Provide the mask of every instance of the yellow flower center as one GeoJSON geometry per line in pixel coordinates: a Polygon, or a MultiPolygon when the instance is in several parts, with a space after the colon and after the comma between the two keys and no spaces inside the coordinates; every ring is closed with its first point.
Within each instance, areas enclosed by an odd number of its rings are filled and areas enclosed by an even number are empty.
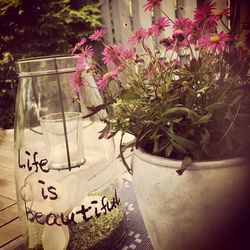
{"type": "Polygon", "coordinates": [[[219,10],[215,10],[215,14],[216,16],[220,16],[223,12],[225,10],[221,9],[217,9],[219,10]]]}
{"type": "Polygon", "coordinates": [[[219,41],[219,36],[217,35],[213,35],[215,36],[211,36],[210,40],[211,42],[215,42],[219,41]]]}

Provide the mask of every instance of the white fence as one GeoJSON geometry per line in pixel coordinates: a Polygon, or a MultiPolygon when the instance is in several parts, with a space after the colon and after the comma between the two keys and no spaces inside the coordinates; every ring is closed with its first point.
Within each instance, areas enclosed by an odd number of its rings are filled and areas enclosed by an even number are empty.
{"type": "MultiPolygon", "coordinates": [[[[143,7],[147,1],[145,0],[100,0],[102,7],[103,23],[107,30],[106,42],[111,43],[119,43],[127,46],[128,37],[132,35],[133,30],[135,30],[141,27],[147,28],[151,26],[154,20],[156,20],[164,15],[157,7],[153,13],[148,12],[144,12],[145,7],[143,7]]],[[[183,16],[193,18],[193,12],[197,5],[197,0],[163,0],[161,5],[161,9],[173,20],[177,17],[183,16]]],[[[217,8],[220,9],[227,7],[227,1],[223,0],[213,0],[217,4],[217,8]]],[[[171,29],[167,29],[163,35],[164,37],[172,35],[171,29]]],[[[222,30],[224,26],[220,26],[219,29],[222,30]]],[[[223,20],[226,22],[228,20],[223,20]]]]}

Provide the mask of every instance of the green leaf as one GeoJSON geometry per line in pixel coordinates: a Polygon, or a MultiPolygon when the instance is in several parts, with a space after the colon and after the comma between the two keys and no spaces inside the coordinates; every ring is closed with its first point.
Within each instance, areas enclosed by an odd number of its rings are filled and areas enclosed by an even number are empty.
{"type": "Polygon", "coordinates": [[[182,146],[183,148],[188,149],[192,149],[196,147],[196,143],[189,139],[173,134],[168,132],[168,134],[174,142],[175,142],[182,146]]]}
{"type": "Polygon", "coordinates": [[[20,1],[18,0],[2,0],[0,3],[0,16],[1,16],[5,15],[8,10],[12,8],[17,8],[20,3],[20,1]]]}
{"type": "Polygon", "coordinates": [[[188,151],[181,145],[173,141],[172,144],[176,150],[184,154],[188,154],[188,151]]]}
{"type": "Polygon", "coordinates": [[[110,127],[108,124],[104,127],[105,128],[98,132],[101,133],[99,137],[97,138],[100,139],[107,138],[108,134],[109,136],[110,131],[110,127]]]}
{"type": "Polygon", "coordinates": [[[108,102],[108,103],[101,104],[97,106],[89,107],[86,108],[91,111],[89,114],[83,116],[83,118],[87,118],[93,116],[93,115],[98,113],[99,111],[104,110],[111,104],[112,104],[112,102],[108,102]]]}
{"type": "Polygon", "coordinates": [[[213,114],[209,113],[205,115],[200,117],[200,118],[192,123],[192,125],[196,125],[206,123],[209,121],[212,115],[213,114]]]}
{"type": "Polygon", "coordinates": [[[166,147],[165,152],[166,156],[169,157],[173,151],[174,148],[172,144],[171,143],[166,147]]]}
{"type": "Polygon", "coordinates": [[[205,148],[209,142],[210,140],[210,135],[207,129],[205,127],[204,129],[204,134],[202,134],[201,145],[203,145],[202,148],[202,153],[205,149],[205,148]]]}
{"type": "Polygon", "coordinates": [[[207,89],[208,91],[209,87],[210,86],[205,85],[207,86],[205,86],[201,88],[196,91],[197,95],[198,93],[202,93],[202,94],[206,92],[207,89]]]}
{"type": "Polygon", "coordinates": [[[185,170],[191,165],[192,161],[191,157],[187,157],[189,156],[185,157],[184,158],[182,162],[181,167],[181,168],[175,171],[180,175],[182,175],[185,170]]]}
{"type": "Polygon", "coordinates": [[[177,118],[172,120],[173,123],[180,123],[183,119],[183,117],[179,118],[177,118]]]}
{"type": "Polygon", "coordinates": [[[143,148],[143,147],[148,140],[150,135],[152,132],[153,131],[149,128],[145,126],[145,127],[142,128],[142,130],[140,130],[137,136],[136,145],[135,143],[136,148],[140,147],[143,148]]]}
{"type": "Polygon", "coordinates": [[[163,114],[167,119],[176,119],[185,116],[191,120],[192,121],[196,121],[201,118],[200,117],[200,116],[196,114],[193,110],[183,107],[174,107],[165,111],[163,114]]]}

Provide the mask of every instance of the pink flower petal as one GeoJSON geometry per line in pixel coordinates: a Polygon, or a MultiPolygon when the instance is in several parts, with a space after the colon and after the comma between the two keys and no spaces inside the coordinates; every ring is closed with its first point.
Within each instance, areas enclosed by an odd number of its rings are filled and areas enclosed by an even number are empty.
{"type": "Polygon", "coordinates": [[[104,28],[99,29],[95,30],[93,34],[89,36],[89,39],[93,41],[98,41],[102,39],[100,38],[103,38],[107,32],[104,28]]]}
{"type": "Polygon", "coordinates": [[[145,10],[143,11],[151,11],[156,7],[160,7],[162,0],[147,0],[147,3],[142,7],[145,7],[145,10]]]}

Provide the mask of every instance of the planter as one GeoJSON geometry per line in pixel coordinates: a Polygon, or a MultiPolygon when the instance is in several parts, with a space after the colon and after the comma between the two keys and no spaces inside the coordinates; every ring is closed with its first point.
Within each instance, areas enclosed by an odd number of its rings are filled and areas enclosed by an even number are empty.
{"type": "Polygon", "coordinates": [[[194,163],[180,177],[175,171],[180,167],[181,162],[150,155],[139,150],[134,150],[134,154],[132,160],[134,187],[142,215],[152,243],[155,250],[244,250],[250,249],[250,245],[246,240],[250,234],[250,170],[249,165],[241,158],[220,161],[200,162],[194,163]]]}

